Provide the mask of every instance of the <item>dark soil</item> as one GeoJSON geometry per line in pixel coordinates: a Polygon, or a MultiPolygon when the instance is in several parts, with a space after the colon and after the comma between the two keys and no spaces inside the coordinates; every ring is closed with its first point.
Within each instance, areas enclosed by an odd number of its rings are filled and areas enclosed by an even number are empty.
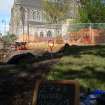
{"type": "Polygon", "coordinates": [[[14,65],[13,66],[11,65],[7,66],[6,64],[7,67],[3,67],[3,64],[2,67],[0,69],[0,105],[31,105],[32,103],[33,92],[35,85],[35,84],[38,79],[43,79],[45,75],[49,72],[50,68],[53,64],[57,63],[58,59],[50,59],[52,60],[47,60],[42,62],[30,64],[18,66],[14,65]]]}

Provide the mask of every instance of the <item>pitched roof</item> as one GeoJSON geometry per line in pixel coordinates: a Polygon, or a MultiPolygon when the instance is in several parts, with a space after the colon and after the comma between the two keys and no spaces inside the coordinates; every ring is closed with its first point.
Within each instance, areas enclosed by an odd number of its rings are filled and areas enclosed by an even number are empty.
{"type": "Polygon", "coordinates": [[[23,6],[32,8],[36,8],[40,9],[41,8],[42,0],[15,0],[15,4],[18,4],[23,6]]]}

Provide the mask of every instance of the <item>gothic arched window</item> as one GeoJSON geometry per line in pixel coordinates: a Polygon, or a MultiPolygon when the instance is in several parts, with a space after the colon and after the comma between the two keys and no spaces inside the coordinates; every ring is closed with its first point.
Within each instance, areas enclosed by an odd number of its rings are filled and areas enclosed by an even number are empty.
{"type": "Polygon", "coordinates": [[[42,30],[40,33],[40,37],[44,37],[44,34],[42,30]]]}
{"type": "Polygon", "coordinates": [[[47,37],[52,37],[52,32],[49,30],[47,33],[47,37]]]}
{"type": "Polygon", "coordinates": [[[37,10],[37,20],[40,20],[40,12],[41,11],[37,10]]]}
{"type": "Polygon", "coordinates": [[[33,19],[36,19],[36,13],[37,12],[33,11],[33,19]]]}

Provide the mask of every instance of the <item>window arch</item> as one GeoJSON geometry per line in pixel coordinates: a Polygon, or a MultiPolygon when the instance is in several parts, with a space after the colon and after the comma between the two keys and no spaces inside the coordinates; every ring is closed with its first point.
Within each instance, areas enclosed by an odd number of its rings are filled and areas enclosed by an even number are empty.
{"type": "Polygon", "coordinates": [[[41,11],[37,10],[37,20],[40,20],[40,12],[41,11]]]}
{"type": "Polygon", "coordinates": [[[33,15],[32,13],[33,17],[34,20],[36,17],[36,11],[33,11],[33,15]]]}
{"type": "Polygon", "coordinates": [[[47,33],[47,37],[52,37],[52,32],[49,30],[47,33]]]}
{"type": "Polygon", "coordinates": [[[42,30],[40,33],[40,37],[44,37],[44,34],[42,30]]]}

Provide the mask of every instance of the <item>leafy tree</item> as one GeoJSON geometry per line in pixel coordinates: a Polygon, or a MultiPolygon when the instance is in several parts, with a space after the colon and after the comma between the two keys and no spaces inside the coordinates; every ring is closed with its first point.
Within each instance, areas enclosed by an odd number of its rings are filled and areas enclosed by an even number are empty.
{"type": "Polygon", "coordinates": [[[5,43],[10,44],[15,42],[17,38],[16,35],[7,33],[8,34],[2,37],[2,38],[5,43]]]}
{"type": "Polygon", "coordinates": [[[80,8],[79,9],[80,21],[83,22],[90,22],[97,23],[101,23],[105,22],[105,4],[101,2],[103,1],[99,0],[80,0],[81,4],[80,8]]]}
{"type": "Polygon", "coordinates": [[[66,16],[67,18],[67,14],[69,9],[69,4],[65,1],[67,0],[64,0],[62,3],[62,0],[56,1],[58,2],[53,2],[46,0],[44,0],[43,3],[43,8],[45,12],[47,21],[49,21],[51,23],[55,24],[60,22],[65,19],[66,16]]]}

